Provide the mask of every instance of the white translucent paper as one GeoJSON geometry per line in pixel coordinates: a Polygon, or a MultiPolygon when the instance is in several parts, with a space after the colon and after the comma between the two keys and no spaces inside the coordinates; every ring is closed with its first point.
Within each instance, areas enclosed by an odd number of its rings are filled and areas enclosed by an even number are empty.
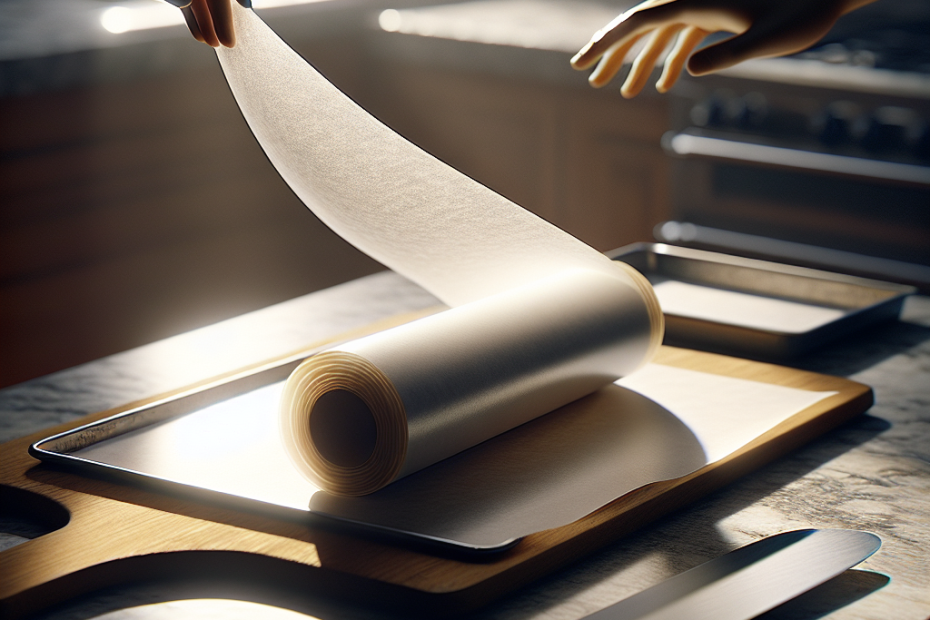
{"type": "Polygon", "coordinates": [[[227,80],[246,121],[277,171],[304,203],[335,232],[372,257],[424,287],[452,307],[470,302],[570,269],[590,269],[611,275],[638,289],[649,287],[623,266],[421,150],[367,113],[328,81],[278,37],[252,11],[233,6],[238,45],[216,50],[227,80]]]}
{"type": "Polygon", "coordinates": [[[311,481],[332,493],[361,496],[603,387],[648,362],[662,340],[662,315],[650,284],[636,271],[605,256],[419,149],[365,112],[292,51],[253,12],[234,6],[237,47],[217,50],[222,67],[243,115],[274,166],[299,197],[328,226],[369,255],[411,279],[454,307],[450,312],[336,348],[306,362],[294,372],[285,389],[282,418],[284,442],[299,468],[311,481]],[[322,413],[336,401],[342,415],[322,413]]]}

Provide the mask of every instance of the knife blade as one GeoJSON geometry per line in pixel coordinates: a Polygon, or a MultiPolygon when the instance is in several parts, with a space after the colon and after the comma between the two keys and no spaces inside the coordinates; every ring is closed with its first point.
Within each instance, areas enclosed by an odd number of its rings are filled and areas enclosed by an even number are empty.
{"type": "Polygon", "coordinates": [[[822,530],[808,529],[786,532],[767,537],[709,561],[588,616],[583,620],[719,620],[747,620],[767,611],[823,583],[865,560],[881,547],[881,539],[874,534],[853,530],[822,530]]]}

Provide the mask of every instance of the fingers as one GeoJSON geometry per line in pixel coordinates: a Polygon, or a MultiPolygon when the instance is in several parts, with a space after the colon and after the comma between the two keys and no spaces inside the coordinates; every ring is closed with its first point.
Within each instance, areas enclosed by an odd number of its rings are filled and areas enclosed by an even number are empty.
{"type": "Polygon", "coordinates": [[[672,24],[656,30],[652,34],[646,46],[637,56],[621,89],[622,96],[626,98],[633,98],[642,90],[649,78],[661,54],[679,31],[684,28],[684,24],[672,24]]]}
{"type": "Polygon", "coordinates": [[[221,44],[227,47],[235,47],[235,35],[233,25],[232,9],[230,0],[207,0],[209,5],[209,9],[213,20],[213,25],[218,39],[221,44]]]}
{"type": "Polygon", "coordinates": [[[694,75],[702,75],[721,70],[750,59],[774,57],[799,52],[824,37],[842,14],[842,8],[831,2],[815,3],[804,2],[800,7],[785,3],[785,10],[764,15],[756,15],[745,28],[729,28],[730,32],[743,33],[695,53],[688,61],[687,68],[694,75]]]}
{"type": "Polygon", "coordinates": [[[681,11],[679,3],[662,0],[660,2],[646,2],[619,16],[594,35],[589,43],[579,51],[570,62],[575,69],[583,70],[591,67],[617,44],[624,45],[628,38],[639,38],[655,28],[680,21],[676,18],[681,11]]]}
{"type": "Polygon", "coordinates": [[[662,74],[656,84],[656,89],[661,93],[667,93],[676,82],[688,58],[692,52],[709,33],[702,29],[694,26],[690,26],[682,30],[674,47],[666,59],[662,74]]]}
{"type": "Polygon", "coordinates": [[[648,44],[637,56],[621,90],[624,97],[633,97],[641,91],[663,51],[678,31],[682,31],[666,61],[662,75],[656,85],[659,92],[666,92],[674,85],[685,66],[692,75],[703,75],[727,68],[749,59],[779,56],[799,51],[821,39],[841,15],[855,7],[874,0],[822,0],[814,3],[809,0],[649,0],[619,16],[598,33],[571,61],[575,69],[587,69],[600,61],[589,80],[593,86],[602,86],[611,80],[622,65],[624,58],[637,40],[650,33],[648,44]],[[726,40],[694,53],[695,49],[710,32],[727,32],[735,34],[726,40]]]}
{"type": "MultiPolygon", "coordinates": [[[[213,47],[225,46],[230,47],[236,45],[231,0],[194,0],[190,5],[182,10],[186,22],[194,38],[213,47]]],[[[250,0],[238,0],[244,6],[251,5],[250,0]]]]}
{"type": "Polygon", "coordinates": [[[603,56],[611,52],[614,47],[625,44],[625,37],[634,37],[628,32],[631,27],[626,21],[628,14],[624,13],[619,16],[593,35],[592,39],[571,59],[571,65],[577,70],[584,70],[590,68],[603,56]]]}
{"type": "Polygon", "coordinates": [[[220,43],[215,31],[212,18],[209,7],[206,0],[193,0],[190,9],[200,30],[204,42],[213,47],[219,47],[220,43]]]}
{"type": "Polygon", "coordinates": [[[599,88],[609,83],[622,66],[625,58],[630,50],[644,35],[637,35],[618,42],[602,56],[601,61],[589,77],[589,83],[594,87],[599,88]]]}
{"type": "Polygon", "coordinates": [[[739,35],[731,37],[719,43],[707,47],[694,54],[688,61],[687,68],[692,75],[699,76],[725,69],[750,59],[777,56],[802,50],[823,36],[830,26],[818,29],[819,24],[786,24],[775,20],[768,22],[754,24],[739,35]]]}
{"type": "Polygon", "coordinates": [[[751,37],[748,46],[745,35],[735,36],[697,52],[687,61],[687,69],[691,75],[698,76],[709,74],[735,65],[744,60],[753,57],[751,37]]]}
{"type": "Polygon", "coordinates": [[[183,16],[188,27],[195,40],[205,43],[205,39],[197,23],[196,19],[190,6],[188,6],[181,9],[183,16]]]}

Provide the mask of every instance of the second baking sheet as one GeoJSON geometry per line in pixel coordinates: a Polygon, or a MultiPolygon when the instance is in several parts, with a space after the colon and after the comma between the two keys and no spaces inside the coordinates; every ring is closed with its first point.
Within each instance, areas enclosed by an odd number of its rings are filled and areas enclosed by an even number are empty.
{"type": "Polygon", "coordinates": [[[906,297],[916,291],[913,287],[771,262],[661,244],[637,243],[608,253],[613,259],[628,263],[645,275],[653,285],[666,319],[665,344],[778,361],[794,358],[832,340],[882,321],[897,318],[906,297]]]}

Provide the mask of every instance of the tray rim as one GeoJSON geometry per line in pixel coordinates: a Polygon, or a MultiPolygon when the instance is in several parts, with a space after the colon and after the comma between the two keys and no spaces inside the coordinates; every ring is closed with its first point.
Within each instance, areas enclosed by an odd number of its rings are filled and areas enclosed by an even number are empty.
{"type": "Polygon", "coordinates": [[[918,289],[913,286],[808,267],[799,266],[701,249],[691,248],[658,242],[634,242],[604,253],[613,260],[622,260],[622,257],[638,251],[646,251],[669,256],[722,264],[730,266],[748,268],[806,278],[861,286],[906,295],[915,294],[918,289]]]}
{"type": "MultiPolygon", "coordinates": [[[[129,403],[114,413],[78,425],[30,443],[27,448],[28,454],[41,462],[121,483],[135,483],[159,493],[311,526],[324,526],[337,523],[351,532],[387,539],[398,539],[429,551],[470,559],[491,558],[509,550],[519,543],[521,538],[510,539],[493,546],[482,546],[371,524],[367,524],[245,497],[175,481],[152,474],[76,456],[73,452],[121,435],[193,413],[200,409],[284,380],[296,366],[309,357],[350,337],[338,337],[329,342],[270,360],[166,394],[161,394],[141,404],[129,403]],[[101,428],[179,403],[181,410],[124,428],[88,441],[88,436],[98,435],[101,428]],[[204,403],[186,404],[187,400],[216,392],[220,394],[204,403]],[[65,446],[77,437],[78,446],[70,450],[65,446]],[[53,446],[64,443],[61,450],[53,446]]],[[[403,317],[411,321],[436,311],[437,307],[403,317]]]]}
{"type": "MultiPolygon", "coordinates": [[[[122,484],[128,484],[172,497],[249,513],[311,527],[337,523],[346,535],[357,534],[388,542],[392,539],[429,552],[472,561],[492,559],[516,546],[523,538],[510,539],[495,545],[481,546],[372,524],[368,524],[205,488],[165,478],[152,474],[77,456],[72,453],[88,446],[195,412],[203,408],[283,380],[289,371],[303,360],[331,344],[327,344],[259,364],[252,367],[168,394],[158,395],[143,403],[130,403],[103,417],[85,422],[29,443],[27,449],[29,455],[42,462],[74,472],[122,484]],[[176,404],[178,409],[104,435],[98,433],[101,428],[176,404]]],[[[629,495],[636,494],[656,482],[626,494],[590,514],[587,518],[629,495]]],[[[711,463],[680,479],[687,479],[715,465],[711,463]]]]}
{"type": "MultiPolygon", "coordinates": [[[[733,355],[759,356],[765,361],[786,361],[838,337],[898,315],[906,297],[918,292],[916,287],[816,269],[661,243],[636,242],[605,253],[612,259],[626,262],[623,258],[638,254],[667,256],[679,259],[771,273],[804,279],[866,288],[889,294],[885,298],[865,306],[845,309],[842,317],[803,332],[787,332],[775,329],[755,328],[666,312],[666,335],[671,345],[701,348],[708,351],[733,355]],[[775,342],[775,346],[760,347],[747,340],[737,346],[725,343],[716,343],[708,338],[695,338],[689,334],[679,333],[681,321],[712,330],[722,330],[749,336],[758,335],[775,342]]],[[[734,291],[750,294],[755,292],[733,288],[734,291]]],[[[773,298],[785,297],[772,294],[773,298]]]]}

